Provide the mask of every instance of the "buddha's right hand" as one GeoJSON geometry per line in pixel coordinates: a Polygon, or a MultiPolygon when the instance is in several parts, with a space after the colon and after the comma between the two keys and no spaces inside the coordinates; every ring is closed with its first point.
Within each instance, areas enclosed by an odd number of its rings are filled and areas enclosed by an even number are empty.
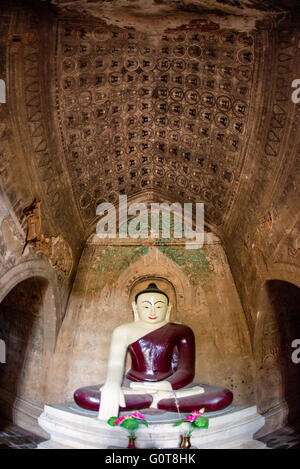
{"type": "Polygon", "coordinates": [[[111,417],[118,416],[119,412],[119,407],[125,407],[125,398],[122,390],[118,384],[112,383],[105,383],[101,389],[101,393],[100,408],[98,415],[98,419],[107,421],[111,417]]]}

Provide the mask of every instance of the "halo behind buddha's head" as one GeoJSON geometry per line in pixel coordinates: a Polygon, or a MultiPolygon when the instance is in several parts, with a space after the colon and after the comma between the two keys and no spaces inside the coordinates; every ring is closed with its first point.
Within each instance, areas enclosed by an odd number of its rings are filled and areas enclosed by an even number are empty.
{"type": "Polygon", "coordinates": [[[167,299],[169,305],[169,298],[167,294],[163,291],[159,289],[155,283],[150,283],[147,288],[137,293],[135,297],[135,303],[137,303],[138,296],[145,293],[158,293],[164,295],[167,299]]]}

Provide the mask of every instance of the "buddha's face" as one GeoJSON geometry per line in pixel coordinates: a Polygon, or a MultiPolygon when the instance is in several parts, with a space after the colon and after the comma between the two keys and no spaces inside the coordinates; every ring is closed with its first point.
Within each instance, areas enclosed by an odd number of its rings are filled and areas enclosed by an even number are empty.
{"type": "Polygon", "coordinates": [[[165,320],[170,307],[166,296],[160,293],[151,293],[144,293],[139,295],[137,299],[136,308],[137,313],[140,320],[144,322],[154,324],[159,323],[165,320]]]}

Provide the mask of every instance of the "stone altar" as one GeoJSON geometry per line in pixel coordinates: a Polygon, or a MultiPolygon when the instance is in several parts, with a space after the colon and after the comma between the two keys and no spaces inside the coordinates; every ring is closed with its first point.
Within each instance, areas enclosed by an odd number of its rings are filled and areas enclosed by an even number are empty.
{"type": "MultiPolygon", "coordinates": [[[[122,447],[126,448],[128,440],[128,432],[120,427],[112,428],[107,423],[97,419],[97,413],[80,408],[73,402],[46,406],[43,413],[39,419],[39,424],[50,436],[49,440],[41,443],[38,449],[105,449],[113,447],[122,447]]],[[[265,449],[265,444],[253,438],[254,434],[264,425],[265,418],[258,414],[255,406],[232,406],[222,411],[208,414],[210,421],[208,430],[197,429],[192,433],[191,440],[192,446],[201,449],[265,449]]],[[[173,423],[179,418],[177,414],[160,411],[155,416],[145,415],[150,423],[148,428],[140,428],[136,431],[137,443],[137,448],[145,449],[158,448],[179,448],[180,436],[183,431],[183,427],[174,427],[173,423]]]]}

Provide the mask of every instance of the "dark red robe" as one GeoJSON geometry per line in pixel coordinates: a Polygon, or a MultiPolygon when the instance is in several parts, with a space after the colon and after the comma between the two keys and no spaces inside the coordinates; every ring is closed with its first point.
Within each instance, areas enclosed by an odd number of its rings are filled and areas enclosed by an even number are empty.
{"type": "Polygon", "coordinates": [[[163,380],[168,380],[171,384],[174,390],[180,389],[193,381],[195,373],[195,339],[193,331],[187,326],[179,324],[167,323],[167,324],[147,334],[128,346],[132,364],[131,368],[126,375],[127,380],[138,382],[155,382],[163,380]]]}
{"type": "MultiPolygon", "coordinates": [[[[172,323],[167,324],[147,334],[129,345],[129,352],[132,360],[131,368],[124,379],[123,386],[129,387],[130,382],[155,382],[167,379],[171,384],[174,391],[184,387],[188,388],[198,385],[205,389],[204,393],[191,396],[178,398],[177,401],[172,397],[158,401],[158,409],[175,412],[190,412],[204,407],[206,412],[217,411],[225,408],[232,403],[233,396],[232,392],[225,388],[196,383],[192,383],[195,372],[195,340],[193,332],[188,326],[172,323]]],[[[74,399],[77,404],[85,409],[98,411],[101,403],[101,393],[99,389],[100,385],[82,387],[74,392],[74,399]]],[[[150,407],[153,399],[150,394],[140,394],[125,395],[126,407],[119,409],[128,411],[144,409],[150,407]]]]}

